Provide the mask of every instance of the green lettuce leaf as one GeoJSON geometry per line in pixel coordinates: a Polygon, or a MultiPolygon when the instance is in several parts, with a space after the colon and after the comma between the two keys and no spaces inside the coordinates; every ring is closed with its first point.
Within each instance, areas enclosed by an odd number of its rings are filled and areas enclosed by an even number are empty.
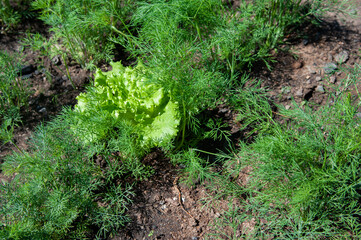
{"type": "MultiPolygon", "coordinates": [[[[93,117],[94,114],[101,113],[103,116],[110,117],[116,120],[127,121],[135,130],[138,136],[139,144],[145,147],[150,147],[159,146],[170,141],[177,135],[179,122],[179,109],[178,104],[171,99],[169,94],[160,86],[148,83],[147,74],[151,74],[150,70],[146,69],[144,65],[140,62],[135,68],[125,67],[119,62],[111,62],[112,70],[107,72],[103,72],[98,69],[95,74],[94,83],[94,87],[88,89],[88,92],[80,94],[77,98],[78,102],[74,109],[84,116],[93,117]]],[[[93,141],[105,137],[107,131],[101,130],[94,132],[94,127],[87,139],[93,141]]]]}

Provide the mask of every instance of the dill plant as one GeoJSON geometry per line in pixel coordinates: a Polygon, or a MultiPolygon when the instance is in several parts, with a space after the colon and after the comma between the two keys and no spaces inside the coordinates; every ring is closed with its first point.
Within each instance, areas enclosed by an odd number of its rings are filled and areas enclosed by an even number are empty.
{"type": "Polygon", "coordinates": [[[34,15],[30,10],[30,0],[19,0],[11,1],[7,0],[4,0],[0,1],[0,20],[1,34],[5,34],[12,30],[14,30],[18,25],[21,21],[23,19],[29,19],[34,17],[34,15]]]}
{"type": "Polygon", "coordinates": [[[276,49],[279,44],[283,42],[284,36],[295,29],[302,23],[308,20],[314,11],[307,5],[298,0],[291,1],[265,0],[260,1],[250,1],[252,2],[241,1],[240,5],[236,11],[229,11],[222,15],[220,23],[212,37],[211,46],[214,53],[214,58],[223,63],[232,76],[241,70],[248,69],[257,61],[264,61],[269,67],[268,63],[271,59],[271,50],[276,49]]]}
{"type": "MultiPolygon", "coordinates": [[[[140,58],[149,69],[146,84],[161,86],[179,106],[181,120],[177,151],[183,146],[190,132],[202,134],[215,139],[228,137],[220,123],[209,122],[208,127],[217,127],[207,133],[199,130],[201,124],[197,116],[205,109],[214,107],[221,94],[238,95],[227,100],[236,105],[245,128],[252,127],[260,134],[251,144],[241,143],[242,147],[238,158],[231,158],[218,154],[217,164],[223,164],[224,170],[214,174],[212,163],[200,157],[201,150],[189,149],[172,156],[172,161],[184,165],[190,182],[194,179],[211,182],[224,187],[218,198],[230,195],[238,198],[245,193],[251,198],[246,210],[267,218],[271,223],[264,234],[259,232],[266,226],[258,220],[254,233],[254,237],[262,237],[268,234],[277,237],[313,237],[325,234],[338,234],[335,222],[357,235],[359,177],[357,172],[359,155],[359,129],[353,120],[355,111],[350,97],[337,98],[336,104],[323,112],[314,113],[300,108],[282,114],[296,120],[284,127],[273,121],[272,110],[265,97],[259,97],[260,90],[245,85],[246,77],[240,79],[242,86],[236,89],[235,81],[243,69],[258,60],[268,60],[270,49],[275,48],[289,28],[304,20],[309,8],[302,6],[300,1],[264,1],[242,2],[238,13],[217,0],[182,0],[138,2],[133,9],[131,2],[110,1],[107,5],[103,0],[67,1],[35,0],[32,6],[41,12],[41,19],[50,25],[55,39],[65,46],[64,52],[85,66],[90,67],[102,60],[111,60],[115,42],[125,46],[131,54],[140,58]],[[245,189],[232,180],[236,178],[243,166],[253,165],[252,186],[245,189]],[[269,218],[270,212],[282,209],[281,218],[269,218]],[[127,25],[130,12],[135,9],[131,23],[134,33],[127,25]],[[277,206],[270,208],[269,202],[277,206]],[[285,227],[292,226],[290,231],[285,227]]],[[[138,136],[134,127],[92,105],[89,114],[67,109],[64,113],[46,126],[40,126],[33,139],[32,149],[28,152],[15,153],[7,158],[1,169],[8,175],[16,174],[12,181],[1,185],[1,236],[5,238],[46,238],[57,239],[86,237],[91,226],[97,226],[97,237],[105,237],[121,228],[128,219],[124,214],[133,194],[129,185],[119,183],[123,179],[144,179],[151,174],[151,170],[141,164],[139,158],[145,151],[135,140],[138,136]],[[101,136],[93,141],[83,141],[82,136],[97,134],[101,136]],[[105,160],[104,166],[95,160],[105,160]]],[[[242,221],[249,216],[230,206],[230,210],[225,216],[228,226],[236,231],[242,221]]],[[[96,93],[89,88],[90,97],[96,99],[96,93]]]]}
{"type": "Polygon", "coordinates": [[[0,104],[1,109],[5,111],[15,106],[20,107],[26,105],[29,92],[26,87],[25,81],[22,79],[19,73],[21,70],[21,58],[18,56],[12,56],[6,52],[0,51],[0,66],[1,70],[0,77],[1,81],[0,90],[1,91],[0,104]]]}
{"type": "MultiPolygon", "coordinates": [[[[217,101],[224,92],[230,95],[237,93],[244,96],[243,100],[256,112],[260,106],[255,103],[248,103],[248,97],[253,96],[244,94],[242,88],[238,91],[233,90],[236,80],[245,66],[249,67],[256,61],[269,59],[271,49],[276,47],[289,27],[304,20],[303,9],[299,1],[295,5],[286,1],[260,1],[249,3],[242,2],[241,7],[235,11],[219,1],[187,0],[157,1],[140,2],[132,18],[131,24],[138,29],[137,36],[129,36],[129,43],[126,48],[135,56],[142,58],[144,63],[152,70],[153,74],[149,78],[149,82],[162,86],[171,93],[172,97],[179,105],[181,117],[180,133],[176,150],[180,149],[184,144],[186,138],[194,138],[191,132],[205,136],[197,139],[208,137],[219,138],[214,131],[205,132],[200,129],[201,125],[198,115],[205,109],[214,107],[217,101]]],[[[187,158],[192,166],[205,166],[205,162],[197,164],[198,157],[187,158]]],[[[252,115],[245,109],[244,119],[258,123],[263,122],[260,120],[247,118],[252,115]]],[[[224,138],[228,134],[222,130],[224,138]]],[[[192,140],[186,143],[192,145],[192,140]]]]}
{"type": "Polygon", "coordinates": [[[282,0],[262,0],[260,1],[241,1],[239,6],[236,10],[228,9],[218,18],[218,24],[214,26],[213,32],[211,33],[209,45],[212,53],[212,59],[220,63],[228,72],[231,78],[241,71],[250,69],[255,62],[262,61],[270,68],[269,62],[274,60],[272,58],[271,50],[277,51],[277,46],[284,42],[284,36],[291,33],[294,34],[299,32],[298,28],[305,22],[310,22],[317,23],[314,19],[315,15],[319,20],[327,11],[339,11],[345,13],[351,6],[345,7],[346,1],[306,1],[294,0],[290,1],[282,0]],[[337,10],[337,3],[339,5],[337,10]]]}
{"type": "Polygon", "coordinates": [[[1,33],[4,33],[10,29],[18,24],[20,20],[20,15],[14,10],[10,4],[9,0],[4,0],[0,2],[0,13],[1,33]]]}
{"type": "Polygon", "coordinates": [[[51,26],[50,30],[53,34],[52,38],[61,43],[64,53],[82,65],[83,67],[92,68],[101,61],[108,61],[113,60],[115,44],[107,39],[114,34],[114,28],[129,31],[126,23],[133,9],[134,4],[132,0],[126,1],[116,1],[92,0],[80,1],[76,0],[68,1],[36,0],[32,2],[32,7],[40,12],[40,19],[51,26]]]}
{"type": "MultiPolygon", "coordinates": [[[[222,179],[236,178],[245,167],[251,167],[249,186],[238,186],[238,189],[249,193],[245,196],[248,202],[243,202],[242,207],[247,211],[239,211],[232,221],[223,226],[235,230],[240,229],[243,221],[254,221],[253,231],[246,236],[250,238],[264,238],[273,237],[286,239],[303,238],[333,237],[338,238],[352,238],[360,235],[361,227],[359,217],[361,213],[359,205],[361,177],[358,170],[360,166],[360,146],[361,142],[360,121],[356,114],[360,106],[360,94],[352,96],[348,90],[359,82],[360,66],[356,66],[342,83],[337,94],[331,94],[332,103],[319,107],[317,111],[306,105],[302,107],[294,103],[294,108],[287,110],[281,107],[280,115],[288,119],[283,125],[275,121],[260,118],[258,112],[253,111],[249,113],[264,124],[253,125],[259,133],[252,143],[241,142],[241,149],[233,160],[224,161],[224,168],[222,179]]],[[[237,188],[232,190],[225,190],[223,195],[236,197],[235,192],[237,188]]],[[[221,219],[216,223],[215,228],[220,229],[221,219]]],[[[252,122],[245,121],[246,125],[252,126],[252,122]]],[[[259,98],[260,104],[263,98],[259,98]]]]}
{"type": "Polygon", "coordinates": [[[250,67],[254,62],[261,60],[268,61],[271,57],[270,50],[276,48],[290,28],[302,23],[312,11],[299,1],[273,1],[269,0],[249,2],[242,2],[239,8],[235,10],[231,9],[220,1],[187,0],[140,2],[130,23],[139,29],[137,36],[131,38],[132,44],[127,45],[127,50],[134,55],[143,58],[145,63],[157,72],[151,80],[171,91],[174,99],[178,101],[182,115],[182,133],[181,142],[184,142],[186,129],[195,130],[197,126],[194,116],[206,108],[214,105],[215,99],[219,98],[225,89],[231,89],[235,81],[243,70],[250,67]]]}
{"type": "Polygon", "coordinates": [[[12,142],[12,137],[15,126],[21,122],[20,108],[26,106],[28,103],[28,99],[30,92],[27,85],[25,80],[21,78],[21,74],[19,74],[21,70],[21,60],[20,56],[15,55],[13,56],[6,52],[0,51],[0,70],[1,68],[0,77],[0,122],[1,126],[0,131],[0,141],[3,143],[12,142]]]}
{"type": "Polygon", "coordinates": [[[167,91],[169,91],[172,97],[179,105],[181,117],[180,134],[178,143],[178,147],[183,145],[186,135],[187,130],[197,128],[194,116],[206,108],[214,104],[216,100],[220,95],[224,88],[229,83],[222,73],[218,71],[216,64],[209,63],[205,60],[210,57],[210,52],[206,40],[212,32],[215,26],[218,25],[217,19],[223,8],[221,1],[203,1],[175,0],[173,1],[152,1],[148,3],[140,3],[132,19],[132,24],[139,29],[137,37],[132,40],[135,45],[127,45],[128,51],[142,58],[144,63],[150,68],[154,74],[149,78],[149,82],[161,86],[167,91]]]}
{"type": "Polygon", "coordinates": [[[74,135],[70,126],[76,121],[72,110],[66,109],[61,115],[54,119],[45,126],[39,126],[32,139],[30,150],[22,153],[15,152],[7,157],[1,167],[4,174],[12,176],[10,181],[0,183],[1,190],[0,217],[2,226],[0,230],[0,237],[8,239],[57,239],[72,238],[83,239],[91,236],[106,237],[116,232],[129,220],[125,213],[133,195],[131,185],[120,181],[124,178],[140,179],[149,175],[150,170],[142,165],[135,157],[134,149],[129,149],[128,143],[130,138],[127,134],[126,126],[116,125],[119,131],[109,132],[109,146],[100,141],[86,146],[74,135]],[[116,151],[123,151],[115,155],[116,151]],[[101,159],[103,164],[96,160],[101,159]]]}

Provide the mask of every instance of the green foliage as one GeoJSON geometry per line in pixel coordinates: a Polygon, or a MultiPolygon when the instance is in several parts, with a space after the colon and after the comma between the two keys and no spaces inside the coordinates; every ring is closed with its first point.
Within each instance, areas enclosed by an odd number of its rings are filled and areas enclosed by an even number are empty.
{"type": "Polygon", "coordinates": [[[37,52],[42,56],[46,56],[53,57],[58,54],[60,53],[57,49],[56,41],[53,40],[55,39],[48,39],[39,33],[33,33],[27,32],[25,37],[21,40],[21,45],[25,47],[30,47],[32,51],[36,51],[37,52]]]}
{"type": "Polygon", "coordinates": [[[30,19],[34,17],[35,15],[30,9],[30,4],[31,0],[15,0],[11,1],[7,0],[1,0],[0,3],[0,28],[1,34],[6,34],[9,32],[13,31],[19,24],[22,20],[26,19],[30,19]]]}
{"type": "Polygon", "coordinates": [[[0,3],[0,20],[1,32],[2,34],[14,27],[19,23],[20,19],[20,15],[14,10],[10,4],[9,0],[2,0],[0,3]]]}
{"type": "Polygon", "coordinates": [[[242,123],[240,130],[249,130],[248,137],[255,133],[261,134],[268,131],[269,129],[275,127],[272,125],[273,121],[273,114],[269,99],[265,90],[260,87],[261,82],[256,80],[252,80],[245,74],[240,80],[237,87],[231,90],[227,97],[229,103],[237,112],[237,120],[242,123]]]}
{"type": "Polygon", "coordinates": [[[0,3],[0,28],[1,34],[5,34],[17,27],[17,26],[23,18],[28,19],[32,18],[34,15],[29,9],[30,0],[16,0],[11,2],[11,4],[9,0],[1,0],[0,3]]]}
{"type": "Polygon", "coordinates": [[[283,37],[291,30],[290,27],[295,28],[301,23],[305,21],[311,12],[306,11],[305,5],[298,0],[288,1],[282,0],[278,1],[272,0],[264,0],[260,1],[254,1],[250,2],[242,1],[237,12],[233,11],[223,14],[218,27],[217,27],[210,44],[213,50],[213,56],[219,61],[224,62],[232,77],[238,71],[242,69],[251,67],[254,62],[262,60],[267,64],[271,56],[270,50],[277,48],[277,45],[283,41],[283,37]]]}
{"type": "Polygon", "coordinates": [[[353,17],[357,17],[357,13],[352,11],[350,11],[356,7],[357,7],[355,2],[354,1],[346,0],[329,0],[325,1],[321,0],[314,0],[310,1],[311,0],[307,1],[307,5],[312,9],[312,15],[319,19],[323,17],[327,12],[333,12],[344,15],[348,15],[353,17]]]}
{"type": "MultiPolygon", "coordinates": [[[[77,97],[78,103],[74,109],[89,119],[93,114],[105,116],[104,118],[114,122],[121,121],[125,121],[133,127],[138,138],[137,143],[146,149],[156,146],[160,146],[164,143],[170,142],[177,135],[179,122],[178,105],[172,99],[169,93],[159,86],[147,82],[147,75],[152,75],[151,71],[146,69],[142,63],[139,63],[134,69],[130,67],[124,68],[120,62],[112,63],[112,71],[104,72],[97,70],[94,80],[94,87],[88,89],[87,93],[81,94],[77,97]]],[[[99,131],[94,133],[87,133],[88,136],[81,136],[86,141],[96,141],[105,137],[108,132],[107,128],[112,128],[114,124],[110,124],[99,131]]],[[[77,126],[74,126],[76,132],[77,126]]]]}
{"type": "Polygon", "coordinates": [[[158,66],[165,64],[172,67],[177,63],[171,64],[168,59],[175,60],[180,59],[184,65],[186,59],[197,60],[190,63],[194,66],[212,65],[208,67],[223,68],[224,62],[231,79],[244,67],[249,67],[257,60],[268,60],[270,56],[270,50],[276,48],[278,43],[282,41],[284,35],[289,31],[290,26],[295,27],[307,19],[308,12],[306,6],[299,1],[276,1],[270,0],[247,2],[241,2],[239,9],[228,9],[221,1],[189,0],[174,0],[169,2],[161,1],[153,1],[140,4],[132,19],[132,23],[139,28],[139,41],[135,40],[139,51],[129,50],[143,56],[150,54],[147,59],[151,58],[152,61],[157,61],[158,66]]]}
{"type": "MultiPolygon", "coordinates": [[[[360,106],[360,95],[353,96],[346,90],[359,82],[360,66],[356,66],[349,77],[344,80],[339,88],[338,93],[331,96],[332,102],[325,106],[321,106],[316,110],[306,106],[302,107],[293,102],[294,108],[287,110],[280,106],[280,116],[287,118],[286,124],[281,124],[275,121],[270,121],[269,117],[265,118],[257,117],[265,113],[254,111],[248,113],[258,120],[257,127],[250,121],[244,121],[246,126],[256,127],[260,133],[252,144],[241,143],[240,151],[235,159],[226,161],[224,167],[224,177],[232,179],[238,177],[240,172],[246,167],[250,168],[250,181],[246,190],[249,194],[248,202],[244,202],[245,211],[239,212],[226,227],[235,230],[239,229],[243,221],[253,221],[253,232],[246,235],[251,238],[266,238],[271,237],[291,239],[326,237],[350,237],[359,236],[361,229],[359,219],[361,212],[359,205],[361,177],[359,173],[361,151],[360,153],[361,138],[360,119],[356,114],[360,106]]],[[[226,195],[235,195],[234,190],[230,191],[225,188],[226,195]]],[[[254,100],[250,99],[251,104],[257,103],[256,94],[254,100]]],[[[248,109],[248,105],[242,105],[241,109],[248,109]]],[[[261,96],[257,102],[264,104],[261,96]]]]}
{"type": "Polygon", "coordinates": [[[213,105],[219,97],[226,86],[229,86],[229,82],[219,70],[215,63],[209,63],[210,53],[207,40],[202,40],[209,38],[209,34],[213,32],[214,27],[218,25],[217,19],[221,12],[222,6],[221,1],[203,1],[175,0],[170,2],[162,1],[153,1],[140,4],[132,19],[132,24],[139,29],[137,36],[132,38],[132,44],[127,45],[128,50],[136,56],[140,56],[143,60],[153,71],[153,76],[149,79],[152,83],[162,86],[165,90],[170,92],[172,99],[179,103],[181,118],[181,133],[178,147],[183,145],[187,130],[196,128],[193,119],[200,112],[208,107],[213,105]]]}
{"type": "Polygon", "coordinates": [[[134,5],[132,0],[122,1],[87,0],[83,1],[74,0],[68,1],[62,0],[58,1],[48,0],[35,0],[32,4],[33,8],[40,11],[40,18],[47,24],[51,26],[50,30],[53,34],[54,41],[60,41],[63,48],[59,49],[74,59],[84,67],[93,68],[98,62],[106,60],[109,61],[113,58],[114,43],[107,39],[114,34],[113,28],[128,29],[125,23],[128,19],[134,5]]]}
{"type": "Polygon", "coordinates": [[[187,151],[183,151],[178,153],[171,156],[171,161],[175,164],[179,164],[183,167],[182,172],[186,175],[187,179],[186,178],[186,183],[192,185],[196,182],[203,182],[207,180],[210,180],[214,178],[214,174],[213,174],[208,170],[211,166],[211,164],[207,161],[206,160],[199,157],[198,154],[195,149],[190,149],[187,151]]]}
{"type": "Polygon", "coordinates": [[[69,109],[46,126],[40,126],[33,137],[30,151],[9,155],[2,167],[3,172],[9,176],[15,176],[10,181],[1,183],[1,210],[0,214],[2,227],[0,234],[7,239],[44,239],[85,238],[91,233],[90,226],[98,226],[98,236],[107,236],[118,229],[129,220],[125,215],[125,211],[132,195],[131,186],[120,180],[126,177],[136,177],[137,174],[143,178],[149,175],[149,169],[139,166],[140,162],[130,156],[120,154],[114,155],[115,148],[121,148],[121,143],[115,138],[109,148],[105,147],[103,143],[90,144],[86,146],[73,135],[73,131],[69,126],[74,124],[74,119],[69,109]],[[97,159],[103,160],[104,167],[97,159]],[[139,169],[134,175],[135,169],[139,169]]]}
{"type": "MultiPolygon", "coordinates": [[[[22,39],[21,44],[24,47],[30,47],[31,51],[36,51],[41,56],[39,65],[44,66],[44,57],[52,58],[56,56],[57,57],[61,57],[63,63],[65,67],[65,73],[63,70],[56,66],[61,72],[67,76],[71,83],[74,89],[76,88],[74,81],[73,81],[69,71],[68,58],[65,52],[61,46],[57,43],[58,39],[54,38],[50,38],[48,39],[42,35],[38,33],[33,33],[27,32],[25,37],[22,39]]],[[[51,77],[47,75],[47,77],[51,82],[51,77]]]]}
{"type": "Polygon", "coordinates": [[[20,108],[27,105],[28,97],[30,93],[26,84],[26,80],[22,79],[19,73],[21,69],[20,56],[10,56],[8,53],[0,51],[0,56],[0,122],[1,126],[0,131],[0,140],[4,143],[11,141],[12,137],[12,133],[15,125],[21,121],[20,108]]]}
{"type": "Polygon", "coordinates": [[[208,34],[211,34],[214,27],[218,25],[217,21],[222,10],[222,2],[218,0],[175,0],[169,1],[159,0],[156,0],[145,3],[140,3],[138,8],[131,21],[136,25],[141,26],[140,34],[147,40],[156,39],[161,41],[153,42],[156,44],[163,44],[164,38],[166,36],[181,37],[183,40],[188,41],[194,37],[198,37],[198,41],[202,41],[203,37],[208,38],[208,34]],[[154,30],[158,28],[158,32],[154,30]]]}
{"type": "Polygon", "coordinates": [[[237,77],[242,69],[249,67],[256,61],[263,60],[268,62],[270,55],[270,50],[276,48],[290,28],[296,26],[306,20],[309,13],[307,6],[298,1],[266,1],[242,2],[238,10],[234,10],[229,8],[220,1],[186,0],[175,0],[171,1],[153,1],[145,3],[140,3],[132,19],[132,24],[139,29],[136,38],[132,36],[127,49],[135,55],[141,57],[146,64],[154,69],[155,75],[151,80],[171,91],[173,98],[180,104],[182,116],[182,144],[185,138],[186,129],[194,130],[197,126],[193,125],[193,117],[204,109],[213,105],[215,101],[224,91],[232,88],[237,77]]]}
{"type": "Polygon", "coordinates": [[[0,52],[0,70],[1,68],[0,77],[0,93],[1,91],[0,100],[0,108],[6,112],[6,109],[10,109],[14,106],[19,107],[26,105],[27,101],[28,91],[26,88],[25,81],[21,77],[19,73],[21,69],[21,64],[20,60],[21,60],[19,56],[12,56],[5,52],[0,52]]]}
{"type": "MultiPolygon", "coordinates": [[[[143,61],[134,68],[122,66],[120,62],[111,64],[113,70],[106,72],[96,71],[93,86],[78,97],[78,104],[74,110],[67,109],[50,123],[37,129],[29,151],[19,151],[7,157],[1,170],[12,179],[0,185],[0,216],[1,222],[0,237],[6,239],[63,239],[106,238],[117,232],[129,220],[125,213],[133,195],[130,183],[136,180],[144,180],[153,172],[138,159],[153,146],[174,151],[170,153],[172,162],[182,166],[187,183],[207,182],[215,200],[230,196],[236,199],[249,198],[237,207],[229,203],[229,210],[215,221],[215,238],[230,239],[247,238],[252,239],[275,238],[290,239],[354,236],[360,236],[360,211],[359,207],[361,179],[358,171],[360,167],[360,119],[354,117],[359,105],[352,96],[345,93],[333,97],[334,103],[315,111],[308,107],[296,106],[290,110],[282,109],[280,114],[288,120],[284,126],[276,122],[267,96],[257,81],[251,81],[241,71],[249,69],[255,61],[270,61],[271,54],[287,33],[292,31],[313,14],[320,15],[327,7],[323,1],[278,0],[242,1],[238,9],[231,9],[221,0],[152,0],[148,1],[60,0],[34,0],[32,5],[45,23],[51,26],[52,38],[48,40],[38,34],[29,34],[22,44],[49,56],[60,55],[67,67],[68,56],[92,70],[100,61],[112,61],[116,43],[125,47],[133,57],[137,57],[143,61]],[[193,148],[177,150],[191,146],[206,138],[226,142],[232,145],[226,125],[219,119],[201,119],[202,111],[214,107],[221,97],[235,109],[243,129],[256,138],[240,143],[240,152],[232,157],[222,153],[211,153],[193,148]],[[249,186],[239,186],[239,177],[245,167],[251,167],[249,186]],[[249,232],[241,225],[245,222],[252,223],[249,232]],[[178,133],[178,146],[174,149],[172,142],[178,133]],[[205,159],[204,155],[213,155],[217,160],[205,159]]],[[[15,123],[19,121],[19,109],[26,104],[26,89],[21,79],[17,78],[18,62],[6,54],[0,53],[1,141],[10,142],[15,123]]],[[[0,16],[9,27],[19,20],[11,9],[8,1],[2,1],[0,16]]],[[[344,90],[352,83],[346,82],[344,90]]],[[[336,1],[329,1],[335,6],[336,1]]]]}
{"type": "Polygon", "coordinates": [[[209,130],[210,131],[205,131],[204,136],[205,140],[207,138],[209,138],[215,141],[219,141],[226,140],[229,145],[231,144],[230,136],[231,134],[224,128],[228,127],[228,124],[222,122],[222,119],[218,119],[214,120],[213,119],[209,119],[206,125],[206,126],[209,130]]]}

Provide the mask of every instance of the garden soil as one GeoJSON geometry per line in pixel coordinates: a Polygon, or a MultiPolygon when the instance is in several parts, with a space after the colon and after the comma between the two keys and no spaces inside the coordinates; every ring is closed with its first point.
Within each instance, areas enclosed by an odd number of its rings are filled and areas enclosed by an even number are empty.
{"type": "MultiPolygon", "coordinates": [[[[307,25],[298,30],[303,34],[301,38],[292,35],[286,37],[287,43],[274,56],[275,62],[271,64],[271,70],[265,65],[260,63],[253,66],[250,76],[262,80],[262,85],[268,92],[271,99],[277,104],[282,105],[286,108],[294,108],[294,103],[301,104],[304,100],[318,104],[326,104],[329,100],[328,95],[345,75],[339,69],[343,66],[353,66],[361,63],[361,18],[356,19],[330,14],[318,27],[307,25]],[[338,64],[343,61],[343,65],[338,64]]],[[[171,164],[161,151],[156,150],[143,158],[143,163],[151,166],[154,170],[154,174],[148,179],[134,185],[133,189],[136,194],[127,212],[132,221],[110,239],[175,239],[194,240],[212,236],[212,224],[228,209],[229,199],[223,199],[212,203],[207,183],[200,184],[195,182],[193,186],[184,185],[180,174],[182,167],[171,164]]],[[[85,90],[86,85],[92,78],[91,73],[83,69],[77,64],[70,64],[69,69],[70,75],[76,87],[74,88],[66,73],[64,65],[60,57],[49,59],[24,48],[24,65],[28,71],[25,76],[33,93],[29,100],[29,106],[22,109],[23,124],[16,129],[14,140],[20,148],[26,149],[28,141],[32,133],[40,123],[46,122],[59,113],[63,107],[76,105],[76,95],[85,90]]],[[[26,31],[37,32],[47,36],[47,28],[38,21],[23,23],[17,32],[6,35],[0,35],[0,50],[16,53],[22,49],[20,39],[24,37],[26,31]]],[[[237,114],[221,104],[217,109],[210,112],[224,118],[229,123],[235,141],[239,140],[244,134],[239,131],[240,123],[235,121],[237,114]]],[[[6,155],[16,150],[11,144],[6,144],[0,147],[0,164],[6,155]]],[[[250,169],[246,168],[239,175],[238,184],[247,184],[250,169]]],[[[254,222],[245,222],[240,226],[239,233],[246,233],[252,229],[254,222]]],[[[361,0],[357,0],[355,4],[356,8],[351,10],[361,14],[361,0]]],[[[231,204],[239,206],[244,199],[232,200],[231,204]]],[[[126,56],[120,56],[126,64],[132,63],[126,60],[126,56]]],[[[0,179],[5,177],[0,172],[0,179]]],[[[218,147],[213,145],[209,148],[218,147]]],[[[101,68],[106,69],[107,65],[101,68]]]]}

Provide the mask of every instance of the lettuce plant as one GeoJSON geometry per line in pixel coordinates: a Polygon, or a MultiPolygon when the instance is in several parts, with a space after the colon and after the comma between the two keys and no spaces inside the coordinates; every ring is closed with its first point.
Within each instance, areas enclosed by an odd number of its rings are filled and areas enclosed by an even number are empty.
{"type": "MultiPolygon", "coordinates": [[[[107,131],[113,123],[124,121],[132,127],[137,136],[137,142],[142,147],[149,148],[169,143],[177,134],[180,120],[178,104],[172,100],[169,93],[164,90],[161,86],[149,83],[146,76],[153,73],[140,62],[135,68],[129,67],[125,67],[119,62],[111,62],[112,70],[107,72],[103,72],[98,69],[95,74],[94,86],[88,89],[88,93],[82,93],[77,97],[78,103],[74,109],[86,119],[87,117],[92,118],[94,114],[99,115],[108,120],[103,122],[104,125],[109,124],[97,130],[87,128],[88,132],[85,136],[85,141],[95,141],[106,137],[107,131]]],[[[85,123],[80,120],[80,124],[85,123]]]]}

